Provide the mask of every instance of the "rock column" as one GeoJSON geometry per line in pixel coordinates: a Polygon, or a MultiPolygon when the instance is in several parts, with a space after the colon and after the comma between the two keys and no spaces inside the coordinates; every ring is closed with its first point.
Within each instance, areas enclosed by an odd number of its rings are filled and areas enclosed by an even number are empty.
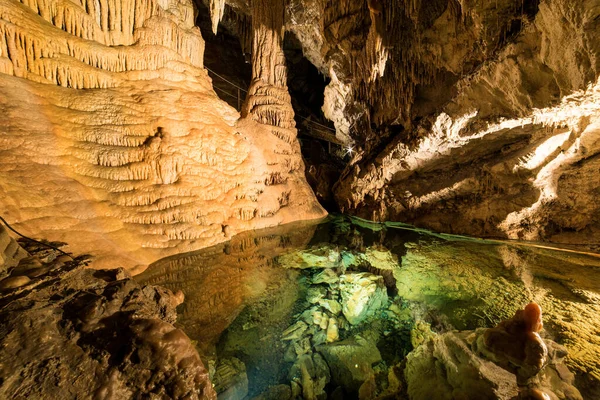
{"type": "Polygon", "coordinates": [[[252,69],[253,79],[248,92],[248,96],[242,110],[242,116],[250,118],[260,123],[272,126],[272,131],[277,137],[290,143],[296,136],[294,114],[291,104],[291,99],[287,87],[287,73],[282,45],[283,41],[285,8],[283,0],[254,0],[252,10],[253,41],[252,46],[252,69]]]}

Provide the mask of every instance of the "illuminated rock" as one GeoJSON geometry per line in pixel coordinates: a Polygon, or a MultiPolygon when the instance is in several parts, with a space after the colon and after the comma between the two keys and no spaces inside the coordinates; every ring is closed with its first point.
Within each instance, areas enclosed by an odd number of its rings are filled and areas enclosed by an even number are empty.
{"type": "Polygon", "coordinates": [[[369,317],[373,316],[377,311],[387,303],[388,299],[386,288],[382,277],[366,273],[355,273],[353,274],[345,274],[340,276],[340,293],[342,301],[342,310],[343,314],[350,323],[354,325],[358,324],[364,321],[369,317]]]}
{"type": "Polygon", "coordinates": [[[279,259],[280,262],[284,267],[305,269],[308,268],[330,268],[338,266],[341,261],[340,251],[327,245],[324,245],[300,250],[283,255],[279,259]]]}
{"type": "Polygon", "coordinates": [[[1,272],[5,271],[9,268],[14,266],[18,264],[21,259],[25,258],[27,254],[19,245],[9,234],[7,229],[0,223],[0,275],[1,277],[1,272]]]}
{"type": "Polygon", "coordinates": [[[336,318],[331,317],[329,321],[327,328],[327,342],[330,343],[337,341],[339,338],[339,333],[338,326],[336,318]]]}
{"type": "MultiPolygon", "coordinates": [[[[100,7],[97,2],[86,1],[84,7],[71,1],[27,1],[3,0],[0,15],[0,111],[3,116],[0,137],[0,214],[25,234],[69,243],[69,250],[94,255],[93,266],[140,268],[160,258],[223,242],[240,231],[325,216],[304,179],[304,168],[294,126],[283,129],[287,135],[272,134],[272,126],[244,118],[216,96],[203,65],[204,42],[195,23],[195,10],[192,0],[136,1],[109,0],[100,7]]],[[[216,1],[214,7],[222,9],[224,1],[216,1]]],[[[267,54],[256,63],[269,61],[267,54]]],[[[282,94],[282,102],[290,99],[282,94]]]]}
{"type": "Polygon", "coordinates": [[[478,348],[489,358],[508,369],[512,365],[516,366],[519,377],[526,379],[536,375],[548,363],[548,348],[538,333],[542,328],[541,308],[535,303],[530,303],[522,310],[518,310],[512,318],[502,322],[497,326],[487,330],[478,343],[478,348]]]}

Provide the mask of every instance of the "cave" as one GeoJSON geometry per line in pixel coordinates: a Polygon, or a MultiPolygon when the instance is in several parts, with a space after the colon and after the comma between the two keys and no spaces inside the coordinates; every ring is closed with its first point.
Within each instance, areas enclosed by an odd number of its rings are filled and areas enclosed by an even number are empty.
{"type": "Polygon", "coordinates": [[[0,273],[0,399],[309,399],[550,399],[600,399],[600,24],[600,6],[596,0],[115,0],[0,0],[0,273]]]}

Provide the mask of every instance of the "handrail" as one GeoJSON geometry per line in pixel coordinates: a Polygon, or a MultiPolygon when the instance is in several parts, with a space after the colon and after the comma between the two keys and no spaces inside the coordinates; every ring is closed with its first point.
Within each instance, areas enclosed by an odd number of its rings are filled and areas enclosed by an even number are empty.
{"type": "MultiPolygon", "coordinates": [[[[249,92],[246,90],[217,73],[205,65],[204,67],[210,72],[225,82],[245,93],[249,92]]],[[[331,132],[335,133],[336,131],[335,129],[327,126],[318,122],[312,120],[297,113],[297,116],[306,121],[310,123],[321,127],[331,132]]],[[[229,96],[234,99],[240,100],[237,96],[217,87],[213,85],[213,88],[224,94],[229,96]]]]}

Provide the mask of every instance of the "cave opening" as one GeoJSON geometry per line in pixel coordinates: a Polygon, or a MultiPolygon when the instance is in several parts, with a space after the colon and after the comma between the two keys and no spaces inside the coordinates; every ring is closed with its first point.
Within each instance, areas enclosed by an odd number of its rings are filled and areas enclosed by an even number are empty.
{"type": "MultiPolygon", "coordinates": [[[[348,156],[341,142],[336,138],[334,125],[325,118],[322,110],[325,88],[329,83],[329,78],[325,76],[304,56],[301,43],[291,32],[285,33],[283,45],[288,73],[287,83],[292,102],[301,150],[306,166],[305,171],[306,177],[322,206],[329,211],[338,211],[331,189],[345,166],[345,160],[348,156]]],[[[196,23],[200,29],[205,42],[204,65],[213,81],[213,87],[219,97],[233,107],[240,111],[252,78],[251,53],[251,19],[226,5],[223,18],[218,27],[217,35],[213,34],[209,8],[202,2],[197,2],[198,12],[196,23]]]]}
{"type": "Polygon", "coordinates": [[[240,112],[251,80],[252,72],[249,50],[244,48],[243,41],[238,33],[241,29],[238,16],[231,7],[226,5],[223,19],[219,25],[216,36],[212,31],[210,12],[207,6],[201,1],[197,1],[198,14],[196,18],[196,24],[200,29],[205,43],[204,66],[212,80],[213,88],[219,97],[240,112]]]}
{"type": "Polygon", "coordinates": [[[288,89],[290,93],[294,110],[299,143],[306,166],[305,173],[308,181],[321,205],[329,211],[338,211],[331,189],[339,177],[345,165],[344,159],[346,155],[342,144],[335,136],[335,128],[331,122],[326,119],[322,110],[325,89],[331,80],[322,74],[304,55],[301,43],[293,33],[286,32],[283,45],[288,72],[288,89]]]}

